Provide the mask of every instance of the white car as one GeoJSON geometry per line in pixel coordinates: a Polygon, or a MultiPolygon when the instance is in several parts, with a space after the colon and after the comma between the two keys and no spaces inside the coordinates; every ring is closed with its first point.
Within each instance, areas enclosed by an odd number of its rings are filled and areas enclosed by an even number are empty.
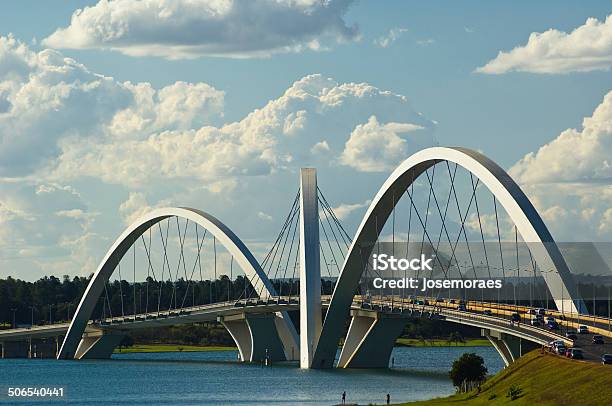
{"type": "Polygon", "coordinates": [[[542,324],[540,320],[536,318],[532,318],[534,319],[531,319],[530,323],[532,326],[536,326],[537,327],[542,326],[542,324]]]}

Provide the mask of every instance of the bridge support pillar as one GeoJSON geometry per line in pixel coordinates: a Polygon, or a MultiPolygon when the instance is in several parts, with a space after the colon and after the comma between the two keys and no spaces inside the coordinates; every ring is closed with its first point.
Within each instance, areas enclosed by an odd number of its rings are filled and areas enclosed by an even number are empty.
{"type": "Polygon", "coordinates": [[[56,358],[57,354],[59,350],[59,344],[63,338],[59,337],[54,337],[52,338],[34,339],[30,339],[28,345],[29,358],[56,358]]]}
{"type": "Polygon", "coordinates": [[[388,368],[390,356],[397,338],[403,330],[407,321],[405,317],[393,314],[387,315],[370,311],[359,310],[351,312],[352,320],[338,362],[338,368],[388,368]]]}
{"type": "Polygon", "coordinates": [[[322,326],[321,289],[320,258],[319,227],[318,196],[316,172],[315,168],[302,168],[300,174],[300,248],[299,252],[300,278],[300,368],[311,368],[313,356],[317,346],[322,326]]]}
{"type": "Polygon", "coordinates": [[[494,330],[482,329],[481,331],[482,335],[490,341],[502,358],[506,366],[510,365],[511,363],[515,361],[524,354],[538,347],[538,344],[532,342],[515,336],[499,332],[494,330]]]}
{"type": "Polygon", "coordinates": [[[228,331],[236,343],[239,350],[241,361],[246,362],[279,361],[287,360],[286,352],[284,348],[276,327],[276,316],[271,314],[241,314],[234,316],[219,316],[218,320],[228,331]]]}
{"type": "Polygon", "coordinates": [[[106,359],[110,358],[114,350],[125,336],[126,335],[118,332],[108,333],[96,332],[94,333],[87,333],[83,337],[79,345],[75,354],[75,359],[106,359]]]}
{"type": "Polygon", "coordinates": [[[29,350],[29,345],[27,341],[5,341],[1,343],[2,345],[2,358],[27,358],[29,350]]]}

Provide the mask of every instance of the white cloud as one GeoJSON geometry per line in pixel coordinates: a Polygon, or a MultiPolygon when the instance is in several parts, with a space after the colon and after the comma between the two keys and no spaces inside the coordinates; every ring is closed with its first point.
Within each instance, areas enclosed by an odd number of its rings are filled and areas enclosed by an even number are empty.
{"type": "Polygon", "coordinates": [[[364,172],[378,172],[392,170],[400,162],[418,149],[433,145],[434,141],[430,134],[426,133],[421,137],[413,137],[409,139],[404,134],[426,129],[424,127],[410,123],[403,123],[391,122],[384,124],[379,123],[377,117],[373,115],[368,119],[367,123],[357,125],[346,143],[340,159],[341,164],[345,165],[364,172]]]}
{"type": "Polygon", "coordinates": [[[46,50],[36,53],[12,37],[0,37],[0,176],[25,175],[39,169],[46,163],[61,154],[60,140],[70,144],[103,142],[138,139],[155,131],[188,129],[206,124],[222,114],[224,93],[219,91],[204,83],[191,84],[178,82],[156,91],[149,83],[121,82],[89,71],[85,66],[52,50],[46,50]]]}
{"type": "Polygon", "coordinates": [[[152,208],[148,203],[146,198],[144,194],[140,192],[130,192],[127,200],[120,204],[119,208],[119,212],[123,218],[126,225],[132,224],[134,222],[139,218],[149,212],[152,208]]]}
{"type": "Polygon", "coordinates": [[[53,274],[60,275],[68,273],[85,275],[95,268],[88,267],[99,254],[97,250],[100,245],[101,237],[91,232],[92,224],[97,214],[90,211],[79,195],[73,188],[63,185],[26,182],[12,183],[0,182],[0,262],[3,276],[10,275],[27,279],[31,278],[33,272],[38,272],[38,276],[53,274]]]}
{"type": "Polygon", "coordinates": [[[612,205],[612,92],[608,92],[600,105],[596,107],[591,117],[584,118],[582,130],[568,129],[536,152],[527,154],[510,169],[509,173],[519,182],[546,222],[553,229],[556,239],[563,241],[586,241],[609,240],[612,236],[612,229],[609,209],[612,205]]]}
{"type": "Polygon", "coordinates": [[[354,212],[359,209],[366,208],[371,202],[371,200],[368,200],[362,203],[348,204],[341,204],[336,207],[332,208],[333,212],[337,216],[339,220],[345,220],[354,212]]]}
{"type": "Polygon", "coordinates": [[[417,40],[416,43],[421,46],[426,46],[434,44],[436,42],[435,39],[431,38],[429,38],[427,39],[417,40]]]}
{"type": "Polygon", "coordinates": [[[510,172],[515,179],[522,183],[571,182],[584,182],[601,181],[610,182],[612,178],[612,90],[605,95],[602,102],[595,110],[591,117],[584,118],[582,130],[568,129],[562,132],[557,138],[540,148],[537,152],[527,154],[511,168],[510,172]]]}
{"type": "MultiPolygon", "coordinates": [[[[107,247],[128,223],[151,208],[161,206],[191,206],[213,213],[252,242],[264,241],[278,231],[278,219],[284,218],[287,198],[296,190],[298,168],[308,166],[318,167],[326,173],[325,179],[346,179],[354,167],[341,164],[348,139],[355,147],[355,128],[361,124],[374,139],[380,131],[407,140],[406,156],[393,155],[398,159],[406,158],[413,146],[431,139],[435,124],[413,109],[407,97],[363,83],[340,83],[318,74],[306,76],[289,85],[284,93],[236,121],[222,123],[224,93],[204,83],[177,83],[158,89],[147,83],[123,82],[92,72],[83,65],[52,50],[37,52],[11,37],[0,37],[0,183],[0,249],[2,258],[15,258],[6,269],[20,268],[37,277],[47,274],[86,274],[92,271],[107,247]],[[255,214],[260,211],[273,217],[272,221],[263,221],[255,214]],[[373,115],[377,124],[365,125],[373,115]]],[[[343,199],[362,202],[364,189],[343,193],[343,199]]],[[[380,174],[364,174],[359,176],[378,181],[380,174]]]]}
{"type": "Polygon", "coordinates": [[[542,33],[535,32],[530,34],[527,44],[523,46],[519,46],[508,52],[501,52],[492,60],[483,66],[476,69],[477,73],[496,74],[501,74],[513,71],[556,74],[560,73],[593,71],[598,70],[609,70],[612,65],[612,15],[609,15],[603,23],[595,18],[588,18],[584,25],[578,27],[569,34],[555,29],[550,29],[542,33]]]}
{"type": "Polygon", "coordinates": [[[243,58],[256,57],[267,57],[275,53],[298,52],[306,49],[319,50],[337,43],[358,39],[358,27],[347,25],[343,18],[353,0],[258,0],[240,1],[226,0],[208,1],[178,0],[174,1],[154,0],[133,1],[129,0],[101,1],[95,5],[75,11],[68,26],[57,30],[44,40],[43,45],[54,48],[85,49],[100,48],[116,50],[131,56],[159,56],[171,59],[193,58],[205,55],[243,58]]]}
{"type": "Polygon", "coordinates": [[[380,37],[374,40],[373,43],[378,46],[384,48],[388,47],[397,40],[405,33],[409,30],[406,28],[391,28],[387,34],[380,37]]]}
{"type": "Polygon", "coordinates": [[[215,182],[242,176],[266,175],[287,168],[330,161],[321,157],[321,147],[331,151],[340,151],[354,125],[373,112],[379,112],[384,116],[400,116],[415,123],[388,123],[380,126],[374,117],[369,124],[355,128],[340,159],[343,164],[367,171],[385,170],[408,154],[415,145],[430,145],[433,123],[411,109],[405,97],[364,84],[347,83],[341,84],[320,75],[310,75],[296,82],[281,96],[237,122],[228,123],[220,127],[206,126],[191,130],[154,132],[147,137],[123,138],[119,144],[115,138],[88,140],[77,142],[69,138],[60,142],[61,155],[48,170],[50,178],[65,180],[83,176],[99,178],[108,183],[122,184],[134,188],[155,180],[170,179],[187,179],[215,182]],[[376,140],[393,140],[400,149],[387,145],[382,156],[373,146],[379,147],[376,140]],[[423,138],[425,142],[407,143],[405,133],[422,129],[416,139],[423,138]],[[329,134],[328,139],[320,141],[313,152],[313,134],[329,134]],[[287,122],[299,121],[299,125],[291,124],[289,132],[287,122]],[[383,164],[380,159],[391,159],[383,164]],[[365,163],[356,162],[365,158],[365,163]]]}
{"type": "Polygon", "coordinates": [[[259,211],[257,214],[258,218],[259,218],[266,221],[272,221],[273,219],[274,218],[270,215],[262,211],[259,211]]]}
{"type": "Polygon", "coordinates": [[[311,153],[314,154],[324,154],[330,151],[330,148],[328,142],[324,140],[319,142],[315,143],[311,149],[311,153]]]}

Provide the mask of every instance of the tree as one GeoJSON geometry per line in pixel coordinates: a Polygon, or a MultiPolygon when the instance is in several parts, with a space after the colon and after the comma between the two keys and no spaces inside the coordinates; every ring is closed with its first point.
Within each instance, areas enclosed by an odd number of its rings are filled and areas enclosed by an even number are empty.
{"type": "Polygon", "coordinates": [[[461,333],[455,331],[455,332],[450,333],[448,340],[449,343],[453,343],[454,342],[456,344],[460,343],[464,343],[465,341],[461,333]]]}
{"type": "Polygon", "coordinates": [[[121,341],[119,344],[119,349],[131,347],[134,345],[134,341],[132,337],[130,335],[126,335],[121,341]]]}
{"type": "Polygon", "coordinates": [[[486,376],[487,368],[485,367],[483,358],[473,353],[465,353],[460,357],[454,361],[449,375],[455,387],[459,388],[465,382],[482,382],[486,376]]]}

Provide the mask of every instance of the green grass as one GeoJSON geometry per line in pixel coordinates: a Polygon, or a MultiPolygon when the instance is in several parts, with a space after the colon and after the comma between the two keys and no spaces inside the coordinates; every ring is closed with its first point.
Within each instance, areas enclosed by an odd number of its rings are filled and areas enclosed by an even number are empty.
{"type": "Polygon", "coordinates": [[[451,343],[446,340],[424,340],[405,338],[398,338],[396,342],[397,346],[427,347],[434,346],[440,346],[444,347],[451,346],[465,347],[478,346],[492,346],[488,339],[466,339],[464,343],[451,343]]]}
{"type": "Polygon", "coordinates": [[[128,348],[115,349],[114,353],[143,353],[166,352],[187,352],[210,351],[237,350],[235,347],[217,346],[200,346],[188,345],[160,344],[142,345],[138,344],[128,348]]]}
{"type": "Polygon", "coordinates": [[[461,406],[498,405],[527,406],[535,405],[552,406],[579,405],[583,406],[612,405],[612,366],[573,360],[547,353],[541,354],[538,349],[521,358],[510,366],[491,378],[482,385],[480,395],[475,391],[432,400],[401,404],[413,406],[430,406],[453,405],[461,406]],[[517,400],[512,400],[505,395],[513,385],[522,388],[522,394],[517,400]]]}

